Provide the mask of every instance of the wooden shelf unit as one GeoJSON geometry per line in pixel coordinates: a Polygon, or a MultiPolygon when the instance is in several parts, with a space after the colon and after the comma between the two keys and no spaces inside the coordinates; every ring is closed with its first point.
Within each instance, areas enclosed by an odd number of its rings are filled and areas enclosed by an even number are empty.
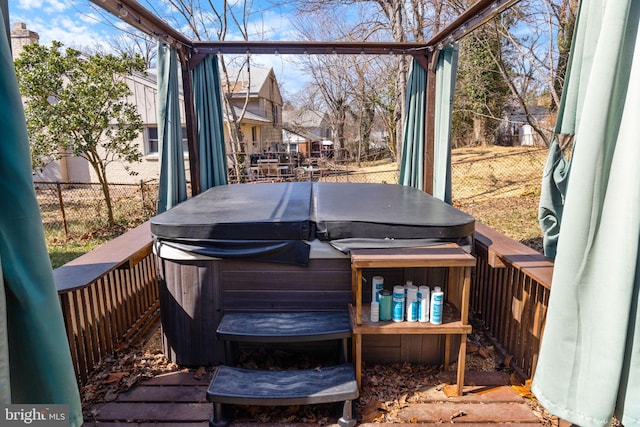
{"type": "Polygon", "coordinates": [[[475,258],[456,244],[443,244],[425,247],[409,248],[351,250],[352,283],[353,303],[350,308],[350,312],[353,332],[354,357],[357,382],[361,386],[362,350],[362,335],[397,334],[432,334],[445,335],[444,364],[446,368],[450,360],[451,335],[460,335],[460,346],[458,354],[457,383],[457,394],[461,396],[464,383],[464,377],[466,350],[466,336],[473,330],[468,322],[468,311],[472,269],[476,264],[475,258]],[[399,322],[389,321],[371,322],[369,318],[369,307],[362,305],[362,295],[363,269],[381,269],[382,268],[448,268],[445,291],[446,305],[452,309],[443,316],[443,323],[439,325],[420,322],[399,322]]]}

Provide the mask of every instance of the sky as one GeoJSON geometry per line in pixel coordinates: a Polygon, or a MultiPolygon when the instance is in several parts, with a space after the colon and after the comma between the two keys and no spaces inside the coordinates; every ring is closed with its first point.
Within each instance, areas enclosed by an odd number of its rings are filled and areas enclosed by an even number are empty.
{"type": "MultiPolygon", "coordinates": [[[[11,25],[17,22],[25,23],[28,29],[37,32],[43,45],[50,45],[54,39],[67,46],[81,49],[87,47],[94,49],[98,46],[109,51],[109,39],[124,32],[131,32],[132,28],[115,17],[103,11],[88,0],[10,0],[9,7],[11,25]]],[[[254,13],[252,17],[254,40],[268,39],[273,40],[296,40],[290,18],[292,12],[285,8],[273,6],[268,0],[254,0],[254,13]]],[[[291,57],[269,55],[254,57],[254,65],[273,69],[283,92],[292,94],[301,90],[310,78],[300,71],[291,57]]],[[[232,33],[228,40],[236,38],[232,33]]],[[[151,4],[159,3],[151,0],[151,4]]]]}

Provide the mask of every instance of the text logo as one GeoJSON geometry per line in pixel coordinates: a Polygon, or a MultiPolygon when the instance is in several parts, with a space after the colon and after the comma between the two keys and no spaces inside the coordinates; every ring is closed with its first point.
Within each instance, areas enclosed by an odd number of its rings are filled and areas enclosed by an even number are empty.
{"type": "Polygon", "coordinates": [[[40,405],[18,404],[12,404],[8,405],[1,405],[2,409],[0,413],[0,425],[5,426],[21,426],[56,427],[69,426],[69,405],[40,405]]]}

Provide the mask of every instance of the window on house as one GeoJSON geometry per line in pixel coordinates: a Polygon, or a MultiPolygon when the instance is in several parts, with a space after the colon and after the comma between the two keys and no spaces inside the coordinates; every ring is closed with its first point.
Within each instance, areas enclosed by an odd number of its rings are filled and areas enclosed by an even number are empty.
{"type": "MultiPolygon", "coordinates": [[[[155,126],[150,126],[144,128],[145,150],[145,155],[157,155],[159,146],[158,135],[158,128],[155,126]]],[[[187,131],[186,127],[182,127],[182,138],[183,150],[185,154],[188,154],[188,148],[187,131]]]]}
{"type": "Polygon", "coordinates": [[[278,124],[279,122],[279,112],[278,107],[276,104],[272,104],[272,110],[273,120],[273,124],[278,124]]]}

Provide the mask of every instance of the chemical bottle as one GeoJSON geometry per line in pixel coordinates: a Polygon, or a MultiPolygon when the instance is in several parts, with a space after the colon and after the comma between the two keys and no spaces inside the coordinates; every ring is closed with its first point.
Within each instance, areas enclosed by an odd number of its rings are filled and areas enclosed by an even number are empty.
{"type": "Polygon", "coordinates": [[[436,286],[431,294],[430,316],[430,320],[432,324],[441,324],[442,322],[443,309],[444,299],[444,294],[439,286],[436,286]]]}
{"type": "Polygon", "coordinates": [[[376,300],[371,302],[370,315],[370,320],[373,322],[378,322],[379,320],[379,304],[376,300]]]}
{"type": "Polygon", "coordinates": [[[430,290],[429,286],[420,286],[418,290],[419,309],[418,316],[418,322],[429,322],[430,298],[430,290]]]}
{"type": "Polygon", "coordinates": [[[384,278],[381,276],[375,276],[373,277],[372,278],[372,302],[375,302],[374,301],[379,303],[379,292],[383,290],[384,286],[384,278]]]}
{"type": "Polygon", "coordinates": [[[407,292],[405,306],[406,304],[406,320],[409,322],[414,322],[418,320],[418,287],[414,285],[407,285],[406,288],[407,292]]]}
{"type": "Polygon", "coordinates": [[[402,322],[404,319],[404,313],[405,293],[404,286],[400,285],[396,285],[393,289],[392,314],[392,320],[396,322],[402,322]]]}

